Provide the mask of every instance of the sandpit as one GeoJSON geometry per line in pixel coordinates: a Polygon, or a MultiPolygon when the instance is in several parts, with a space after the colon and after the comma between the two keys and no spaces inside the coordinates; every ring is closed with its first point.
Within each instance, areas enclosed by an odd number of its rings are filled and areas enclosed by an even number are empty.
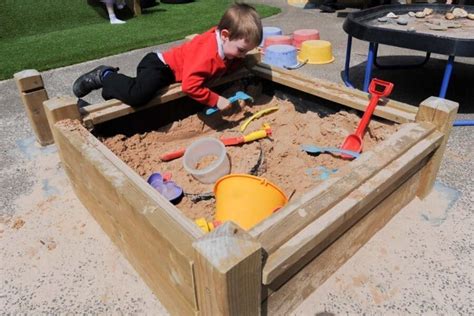
{"type": "MultiPolygon", "coordinates": [[[[300,145],[305,144],[339,147],[347,135],[355,131],[360,118],[355,111],[348,111],[321,110],[306,103],[292,102],[274,97],[261,95],[252,106],[248,106],[227,116],[219,114],[207,117],[200,113],[147,132],[127,137],[122,134],[100,139],[108,148],[146,180],[154,172],[170,172],[174,181],[183,188],[185,194],[183,198],[176,206],[188,217],[193,220],[202,217],[212,221],[214,214],[213,184],[208,185],[200,183],[184,170],[181,158],[164,163],[158,157],[164,153],[189,146],[193,141],[205,136],[218,138],[222,136],[230,137],[242,135],[238,127],[252,114],[269,107],[278,106],[279,110],[252,121],[245,131],[244,135],[259,129],[267,122],[272,130],[272,137],[237,146],[226,146],[231,165],[231,172],[251,174],[266,178],[281,188],[290,199],[300,196],[337,172],[351,161],[329,154],[311,155],[301,150],[300,145]]],[[[363,140],[364,151],[370,150],[375,144],[385,139],[398,129],[398,125],[372,118],[363,140]]]]}

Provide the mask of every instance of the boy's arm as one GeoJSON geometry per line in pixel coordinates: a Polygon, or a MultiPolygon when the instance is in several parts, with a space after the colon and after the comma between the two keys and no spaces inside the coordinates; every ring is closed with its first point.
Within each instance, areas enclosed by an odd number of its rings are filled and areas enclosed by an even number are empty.
{"type": "Polygon", "coordinates": [[[200,76],[196,75],[192,75],[186,78],[183,76],[182,87],[182,91],[192,98],[201,103],[211,107],[218,107],[221,111],[229,107],[230,103],[228,99],[223,97],[212,91],[208,88],[204,86],[204,78],[200,76]]]}
{"type": "MultiPolygon", "coordinates": [[[[202,54],[204,50],[200,50],[191,58],[186,58],[183,66],[182,87],[182,91],[192,98],[201,103],[211,107],[217,106],[220,110],[226,109],[230,106],[230,102],[225,98],[214,92],[205,86],[205,82],[210,79],[217,76],[216,68],[219,68],[214,63],[215,61],[206,53],[202,54]]],[[[233,72],[242,66],[243,60],[234,59],[227,66],[226,73],[233,72]]]]}
{"type": "Polygon", "coordinates": [[[182,91],[190,97],[195,100],[201,103],[212,107],[216,106],[219,98],[219,95],[208,88],[204,86],[205,78],[211,74],[207,74],[200,72],[193,72],[187,73],[183,70],[182,87],[182,91]]]}
{"type": "Polygon", "coordinates": [[[192,98],[201,103],[212,107],[216,106],[219,98],[219,95],[205,86],[205,82],[215,76],[215,69],[217,68],[212,59],[212,57],[206,49],[206,47],[196,47],[192,52],[188,52],[184,58],[182,76],[182,91],[192,98]]]}

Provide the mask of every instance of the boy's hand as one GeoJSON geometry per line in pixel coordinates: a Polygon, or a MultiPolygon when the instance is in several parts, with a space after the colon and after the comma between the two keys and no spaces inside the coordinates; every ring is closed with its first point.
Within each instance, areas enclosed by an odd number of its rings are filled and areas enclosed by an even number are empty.
{"type": "Polygon", "coordinates": [[[219,96],[217,103],[217,108],[222,111],[230,107],[231,105],[231,104],[228,99],[225,98],[221,96],[219,96]]]}

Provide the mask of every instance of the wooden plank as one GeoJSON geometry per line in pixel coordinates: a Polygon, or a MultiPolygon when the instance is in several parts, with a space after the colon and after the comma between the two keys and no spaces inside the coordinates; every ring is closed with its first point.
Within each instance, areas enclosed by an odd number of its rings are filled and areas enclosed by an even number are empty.
{"type": "MultiPolygon", "coordinates": [[[[147,194],[149,198],[155,202],[162,209],[166,212],[167,216],[171,217],[182,229],[186,231],[186,234],[192,236],[193,240],[202,237],[204,234],[200,228],[173,205],[159,194],[132,169],[122,160],[119,158],[102,143],[90,134],[90,143],[94,142],[94,147],[98,150],[116,167],[136,186],[142,191],[147,194]]],[[[154,215],[154,211],[150,210],[146,213],[146,215],[151,223],[158,228],[162,222],[166,222],[168,220],[154,215]]],[[[175,238],[169,238],[175,243],[183,242],[181,246],[187,253],[189,245],[189,239],[175,238]]],[[[129,197],[133,199],[135,197],[129,197]]]]}
{"type": "Polygon", "coordinates": [[[42,77],[38,71],[33,69],[29,69],[14,74],[14,78],[28,118],[36,139],[40,145],[45,146],[53,143],[54,141],[51,130],[49,126],[45,111],[43,107],[43,102],[48,100],[48,95],[45,89],[44,89],[42,77]]]}
{"type": "Polygon", "coordinates": [[[286,206],[250,230],[250,234],[262,243],[263,248],[270,254],[310,223],[330,209],[367,180],[384,168],[390,163],[402,155],[414,145],[431,133],[435,129],[432,124],[407,123],[402,126],[399,131],[378,145],[371,151],[365,152],[356,160],[345,166],[340,173],[304,195],[300,198],[292,201],[286,206]]]}
{"type": "Polygon", "coordinates": [[[53,127],[56,122],[67,119],[76,120],[80,120],[81,116],[77,104],[77,99],[69,96],[60,96],[44,101],[43,106],[47,119],[50,129],[53,133],[53,139],[54,137],[53,127]]]}
{"type": "MultiPolygon", "coordinates": [[[[265,68],[273,72],[277,72],[285,75],[286,76],[305,81],[318,87],[325,87],[339,92],[345,94],[351,94],[359,98],[366,99],[368,104],[370,95],[366,92],[356,89],[350,88],[338,83],[333,82],[318,78],[309,77],[303,73],[272,66],[264,63],[260,63],[259,67],[265,68]]],[[[418,108],[414,106],[404,103],[390,99],[386,99],[384,105],[385,107],[389,107],[398,109],[408,113],[417,114],[418,108]]]]}
{"type": "Polygon", "coordinates": [[[364,217],[355,225],[333,243],[323,252],[301,270],[290,280],[277,290],[276,288],[271,288],[278,291],[271,294],[264,304],[268,315],[288,315],[302,302],[329,278],[338,269],[347,261],[382,228],[389,222],[392,217],[396,214],[414,198],[420,182],[420,171],[411,177],[394,192],[385,199],[364,217]]]}
{"type": "Polygon", "coordinates": [[[458,110],[459,104],[452,101],[436,97],[430,97],[421,103],[416,117],[416,121],[421,122],[429,122],[435,125],[437,130],[444,134],[444,139],[441,145],[425,168],[422,175],[422,186],[420,186],[419,191],[417,195],[421,198],[425,198],[431,190],[434,184],[446,147],[451,130],[458,110]]]}
{"type": "Polygon", "coordinates": [[[81,114],[84,115],[90,114],[97,111],[107,108],[122,104],[122,102],[116,99],[111,99],[113,100],[108,100],[103,102],[97,103],[91,105],[85,106],[80,109],[81,114]]]}
{"type": "Polygon", "coordinates": [[[205,315],[259,315],[261,306],[261,283],[262,247],[244,231],[232,222],[226,222],[215,230],[201,238],[193,244],[195,251],[195,261],[196,281],[200,314],[205,315]]]}
{"type": "Polygon", "coordinates": [[[141,15],[142,11],[141,9],[140,0],[127,0],[125,1],[128,7],[133,11],[135,17],[141,15]]]}
{"type": "MultiPolygon", "coordinates": [[[[357,90],[344,87],[335,83],[328,82],[321,79],[303,79],[295,75],[289,76],[281,71],[272,69],[265,68],[259,64],[251,69],[255,74],[261,77],[284,85],[340,104],[362,111],[364,112],[369,102],[367,95],[357,91],[357,90]]],[[[415,111],[408,105],[402,107],[405,107],[411,110],[400,109],[394,106],[377,106],[374,112],[374,115],[399,123],[413,122],[415,119],[415,111]]],[[[395,104],[395,101],[390,101],[386,104],[395,104]]]]}
{"type": "Polygon", "coordinates": [[[439,146],[443,138],[443,133],[435,132],[411,148],[402,156],[395,160],[373,177],[364,183],[331,209],[301,231],[268,257],[263,270],[263,284],[267,285],[274,282],[278,278],[279,284],[287,279],[323,250],[365,215],[370,210],[377,205],[398,187],[416,171],[422,168],[420,164],[426,162],[426,157],[439,146]]]}
{"type": "Polygon", "coordinates": [[[168,202],[155,191],[149,192],[145,185],[136,185],[134,179],[130,179],[127,173],[112,163],[103,153],[103,145],[81,126],[78,121],[64,120],[55,124],[53,131],[63,165],[78,197],[113,241],[127,258],[169,311],[174,315],[193,314],[197,309],[194,287],[192,256],[193,252],[192,243],[196,238],[178,222],[182,219],[177,209],[175,214],[170,214],[168,208],[163,209],[161,205],[168,202]]]}
{"type": "Polygon", "coordinates": [[[140,0],[134,0],[133,3],[133,7],[134,15],[137,16],[141,15],[142,14],[141,3],[140,5],[140,0]]]}
{"type": "MultiPolygon", "coordinates": [[[[157,92],[157,96],[152,99],[149,103],[141,107],[135,108],[121,102],[117,102],[109,101],[111,102],[106,104],[102,103],[99,107],[93,105],[84,107],[83,110],[86,114],[83,118],[84,125],[90,128],[95,125],[106,121],[150,108],[185,96],[181,89],[181,84],[173,84],[157,92]]],[[[211,82],[206,86],[213,87],[229,82],[240,79],[248,75],[248,70],[242,68],[241,70],[211,82]]]]}
{"type": "Polygon", "coordinates": [[[48,100],[48,96],[46,90],[42,89],[26,92],[19,92],[28,118],[31,126],[35,135],[36,139],[40,145],[45,146],[54,143],[53,137],[43,105],[44,101],[48,100]]]}
{"type": "Polygon", "coordinates": [[[23,92],[29,92],[33,90],[42,89],[44,88],[44,84],[42,78],[40,74],[37,70],[33,69],[27,69],[14,74],[14,78],[18,89],[20,93],[23,92]]]}

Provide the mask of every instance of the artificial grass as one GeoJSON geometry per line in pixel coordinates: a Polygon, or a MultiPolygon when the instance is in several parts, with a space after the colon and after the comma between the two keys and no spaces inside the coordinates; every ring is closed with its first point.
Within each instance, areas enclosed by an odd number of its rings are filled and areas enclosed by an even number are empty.
{"type": "MultiPolygon", "coordinates": [[[[126,20],[127,24],[111,25],[101,4],[91,5],[84,0],[0,0],[0,80],[11,78],[15,72],[25,69],[35,69],[42,71],[95,59],[131,50],[178,40],[189,34],[200,33],[217,24],[222,14],[233,0],[199,0],[185,4],[161,4],[144,10],[141,16],[134,18],[129,10],[115,11],[118,17],[126,20]]],[[[280,9],[264,5],[254,5],[261,16],[266,17],[280,12],[280,9]]]]}

